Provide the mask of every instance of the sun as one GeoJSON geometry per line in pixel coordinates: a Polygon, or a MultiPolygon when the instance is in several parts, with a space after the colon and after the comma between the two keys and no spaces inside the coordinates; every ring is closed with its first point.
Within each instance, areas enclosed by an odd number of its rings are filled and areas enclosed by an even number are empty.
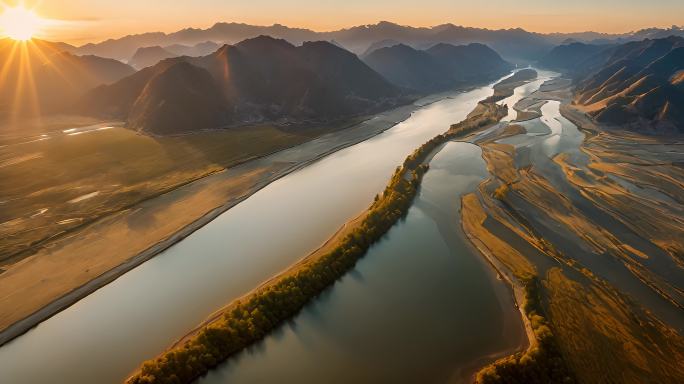
{"type": "Polygon", "coordinates": [[[25,41],[30,40],[33,36],[39,32],[45,21],[33,12],[33,11],[20,6],[10,8],[5,8],[0,15],[0,33],[14,40],[21,41],[25,41]]]}

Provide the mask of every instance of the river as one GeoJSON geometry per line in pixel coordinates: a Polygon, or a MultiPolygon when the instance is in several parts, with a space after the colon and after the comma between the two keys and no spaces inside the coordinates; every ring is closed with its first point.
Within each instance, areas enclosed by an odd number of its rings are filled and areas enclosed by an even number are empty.
{"type": "Polygon", "coordinates": [[[516,351],[526,344],[526,336],[510,290],[478,253],[469,246],[460,226],[460,196],[472,192],[488,174],[479,146],[463,142],[449,142],[431,161],[417,197],[404,220],[394,226],[382,240],[371,247],[354,269],[288,324],[201,379],[199,384],[238,383],[315,383],[464,383],[486,359],[516,351]]]}
{"type": "MultiPolygon", "coordinates": [[[[114,383],[123,381],[143,360],[153,357],[217,309],[293,263],[320,245],[345,222],[360,213],[384,187],[393,171],[414,148],[448,128],[450,124],[463,120],[479,101],[493,92],[490,84],[467,92],[457,93],[416,110],[406,121],[366,141],[339,151],[313,164],[276,181],[159,255],[0,348],[0,382],[18,384],[57,382],[80,383],[114,383]]],[[[438,298],[445,302],[454,299],[459,292],[452,285],[438,298]]],[[[480,299],[499,300],[490,292],[480,299]]],[[[425,282],[430,282],[430,275],[424,275],[425,282]]]]}

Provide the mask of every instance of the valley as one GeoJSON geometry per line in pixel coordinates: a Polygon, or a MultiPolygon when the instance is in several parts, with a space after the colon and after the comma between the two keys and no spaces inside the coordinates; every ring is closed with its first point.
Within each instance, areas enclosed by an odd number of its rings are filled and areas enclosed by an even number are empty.
{"type": "MultiPolygon", "coordinates": [[[[440,255],[434,244],[412,246],[411,239],[419,232],[418,245],[430,238],[423,223],[409,230],[412,222],[427,213],[432,189],[448,188],[450,178],[442,174],[438,188],[427,172],[417,199],[405,218],[377,244],[372,244],[353,272],[297,315],[295,320],[222,365],[199,381],[208,383],[266,381],[286,377],[290,381],[340,380],[371,381],[395,376],[405,382],[423,382],[429,375],[429,381],[466,382],[476,376],[477,383],[520,382],[588,382],[599,376],[608,381],[630,381],[648,371],[660,382],[677,382],[682,349],[680,297],[682,280],[678,246],[682,228],[678,210],[647,216],[656,221],[646,225],[664,230],[636,237],[634,220],[645,218],[636,201],[657,195],[662,202],[674,203],[672,191],[678,190],[678,169],[665,164],[681,162],[676,143],[602,131],[570,104],[572,87],[568,81],[551,72],[541,70],[539,80],[524,86],[536,77],[520,73],[495,85],[492,100],[512,107],[516,116],[494,126],[486,125],[466,139],[481,150],[461,149],[450,169],[466,169],[477,160],[465,156],[480,156],[486,166],[456,197],[446,192],[441,208],[454,202],[456,219],[447,220],[463,226],[440,230],[457,260],[474,256],[469,245],[455,243],[468,240],[494,270],[500,282],[510,283],[512,291],[502,290],[497,294],[503,308],[508,308],[503,333],[510,344],[518,334],[518,341],[494,352],[463,356],[454,351],[428,359],[435,364],[447,360],[452,370],[432,365],[424,371],[410,363],[417,359],[396,335],[422,321],[399,312],[420,313],[428,301],[405,302],[399,298],[429,296],[450,289],[447,284],[407,286],[408,277],[396,281],[402,285],[375,289],[384,292],[396,292],[396,297],[384,293],[374,302],[367,302],[378,293],[362,292],[383,280],[374,270],[394,270],[391,276],[402,276],[399,265],[411,265],[410,272],[439,263],[419,257],[427,247],[431,256],[440,255]],[[628,145],[625,136],[642,146],[646,142],[659,148],[626,163],[647,166],[639,171],[631,169],[631,188],[604,173],[622,174],[619,167],[600,164],[625,164],[625,160],[601,157],[594,151],[628,145]],[[376,327],[356,327],[367,318],[349,321],[350,314],[363,314],[373,307],[387,307],[386,323],[392,323],[384,337],[376,327]],[[357,361],[358,352],[345,355],[339,344],[355,345],[355,337],[369,349],[369,355],[357,361]],[[408,359],[402,368],[390,372],[362,367],[374,360],[378,366],[390,366],[379,357],[394,361],[408,359]],[[617,339],[633,346],[622,353],[615,351],[617,339]],[[513,326],[519,304],[526,323],[513,326]],[[632,193],[641,194],[627,206],[619,201],[632,193]],[[622,274],[614,262],[603,260],[608,257],[626,263],[622,274]],[[607,356],[606,362],[587,361],[586,356],[607,356]],[[577,127],[560,115],[561,109],[576,122],[577,127]],[[647,195],[635,191],[636,185],[647,186],[647,195]],[[394,342],[400,343],[379,355],[373,348],[384,350],[394,342]],[[658,172],[661,182],[654,186],[652,172],[658,172]],[[647,346],[655,343],[666,350],[652,351],[647,346]],[[640,356],[649,356],[646,365],[639,363],[640,356]],[[577,126],[593,135],[587,139],[577,126]],[[660,148],[675,145],[663,155],[660,148]],[[527,339],[519,340],[526,328],[527,339]],[[345,339],[334,339],[338,331],[345,339]],[[295,350],[299,359],[289,358],[295,350]],[[581,170],[594,173],[593,179],[581,170]]],[[[184,353],[192,354],[196,340],[222,328],[219,321],[229,321],[241,303],[254,301],[249,294],[219,313],[159,359],[147,364],[131,382],[142,383],[149,377],[159,377],[165,366],[185,366],[184,353]]],[[[458,340],[457,347],[468,344],[462,337],[441,327],[436,319],[449,319],[436,303],[428,307],[437,315],[420,328],[435,330],[434,340],[424,331],[411,343],[417,355],[445,350],[437,340],[458,340]]],[[[346,225],[320,249],[323,255],[335,247],[337,239],[349,237],[363,221],[363,215],[346,225]]],[[[436,149],[436,156],[428,156],[428,164],[439,166],[455,144],[467,145],[459,141],[436,149]]],[[[475,271],[460,268],[444,270],[449,281],[464,283],[468,278],[454,274],[456,270],[469,275],[475,271]]],[[[292,272],[287,271],[258,288],[265,291],[292,272]]],[[[475,345],[486,346],[482,320],[477,326],[483,333],[475,345]]],[[[425,274],[436,281],[442,279],[436,269],[425,274]]],[[[315,259],[316,252],[302,261],[305,265],[315,259]]],[[[377,312],[372,319],[382,322],[384,317],[377,312]]],[[[267,306],[260,311],[269,316],[267,306]]],[[[482,310],[461,308],[468,312],[482,310]]]]}
{"type": "Polygon", "coordinates": [[[224,384],[229,383],[678,384],[684,382],[684,31],[679,25],[684,5],[656,0],[648,4],[532,4],[527,0],[469,5],[428,1],[415,6],[377,1],[333,7],[326,3],[174,3],[97,1],[85,4],[0,1],[0,383],[224,384]],[[376,21],[381,10],[398,21],[376,21]]]}

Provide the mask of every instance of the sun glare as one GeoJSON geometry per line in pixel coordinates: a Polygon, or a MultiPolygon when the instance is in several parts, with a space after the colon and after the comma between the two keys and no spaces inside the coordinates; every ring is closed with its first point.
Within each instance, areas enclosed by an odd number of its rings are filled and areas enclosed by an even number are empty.
{"type": "Polygon", "coordinates": [[[21,41],[25,41],[29,40],[37,33],[38,33],[43,24],[43,19],[42,19],[32,11],[21,6],[10,8],[5,8],[0,15],[0,33],[14,40],[21,41]]]}

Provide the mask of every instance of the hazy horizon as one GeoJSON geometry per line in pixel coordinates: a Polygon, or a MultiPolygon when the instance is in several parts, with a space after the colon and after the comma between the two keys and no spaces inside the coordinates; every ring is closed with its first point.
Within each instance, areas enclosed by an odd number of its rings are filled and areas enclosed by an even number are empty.
{"type": "Polygon", "coordinates": [[[660,0],[647,3],[635,0],[620,1],[610,0],[600,4],[587,0],[582,0],[569,4],[548,3],[541,0],[523,0],[515,4],[504,0],[492,0],[486,4],[474,4],[464,1],[425,0],[419,7],[413,2],[380,0],[370,3],[357,0],[348,0],[341,6],[333,1],[300,0],[284,3],[273,0],[256,0],[248,3],[232,1],[199,0],[189,4],[168,4],[159,0],[136,2],[125,0],[114,3],[101,0],[88,1],[82,0],[2,1],[3,7],[11,7],[22,3],[47,21],[36,37],[78,45],[147,32],[172,32],[186,28],[206,29],[218,22],[231,22],[258,25],[280,24],[295,28],[304,28],[321,32],[372,24],[385,20],[398,24],[419,27],[429,27],[448,23],[469,27],[495,29],[521,28],[531,32],[548,33],[579,33],[587,31],[615,34],[653,27],[667,28],[673,25],[684,25],[684,2],[673,0],[660,0]]]}

